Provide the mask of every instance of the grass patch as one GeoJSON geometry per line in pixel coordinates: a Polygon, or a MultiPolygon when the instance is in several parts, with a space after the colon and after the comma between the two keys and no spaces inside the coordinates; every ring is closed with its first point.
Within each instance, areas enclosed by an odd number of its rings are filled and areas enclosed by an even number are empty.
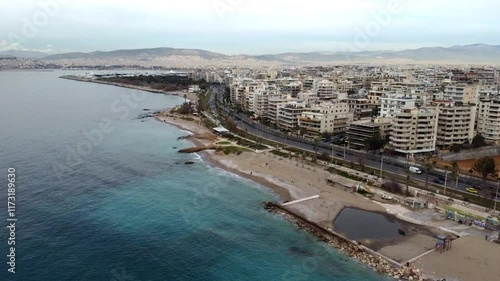
{"type": "Polygon", "coordinates": [[[243,153],[244,152],[246,152],[251,151],[245,148],[234,146],[227,146],[223,147],[219,147],[215,150],[218,152],[222,152],[226,155],[234,154],[239,155],[243,153]]]}
{"type": "Polygon", "coordinates": [[[218,142],[217,145],[229,145],[232,143],[228,141],[220,141],[222,142],[218,142]]]}

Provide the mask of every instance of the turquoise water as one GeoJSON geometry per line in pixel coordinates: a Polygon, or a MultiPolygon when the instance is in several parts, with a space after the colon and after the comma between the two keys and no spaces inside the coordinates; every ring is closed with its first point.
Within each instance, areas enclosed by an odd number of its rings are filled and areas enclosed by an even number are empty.
{"type": "MultiPolygon", "coordinates": [[[[377,281],[386,279],[360,264],[351,260],[285,221],[263,210],[261,202],[279,199],[264,187],[203,163],[196,155],[178,154],[173,147],[183,148],[190,144],[176,139],[187,133],[151,119],[135,119],[147,109],[160,109],[182,102],[182,98],[170,96],[141,93],[128,89],[58,79],[62,72],[0,72],[0,144],[0,169],[1,173],[0,208],[6,210],[6,171],[10,166],[16,168],[17,187],[16,274],[7,273],[7,231],[2,227],[0,280],[136,280],[304,280],[377,281]],[[111,129],[102,131],[102,138],[96,137],[104,123],[111,129]],[[186,160],[196,160],[195,165],[183,165],[186,160]]],[[[5,225],[6,211],[1,215],[5,225]]]]}

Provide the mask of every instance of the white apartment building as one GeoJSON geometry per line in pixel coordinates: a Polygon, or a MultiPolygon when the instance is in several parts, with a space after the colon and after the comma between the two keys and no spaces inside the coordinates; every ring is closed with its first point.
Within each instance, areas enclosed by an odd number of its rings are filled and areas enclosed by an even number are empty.
{"type": "Polygon", "coordinates": [[[299,126],[299,119],[301,115],[306,109],[306,102],[291,102],[278,109],[278,120],[277,124],[279,127],[289,131],[295,131],[299,126]]]}
{"type": "Polygon", "coordinates": [[[467,144],[471,142],[475,134],[475,124],[477,111],[477,107],[474,105],[461,105],[448,101],[436,101],[434,104],[438,106],[438,125],[436,146],[442,148],[448,148],[455,144],[467,144]]]}
{"type": "Polygon", "coordinates": [[[345,101],[334,100],[336,101],[327,102],[312,106],[312,107],[305,110],[301,115],[299,119],[299,127],[305,130],[305,134],[309,136],[316,136],[324,132],[334,133],[343,132],[353,120],[353,113],[349,111],[349,104],[345,101]]]}
{"type": "Polygon", "coordinates": [[[335,83],[328,80],[322,80],[317,83],[317,87],[316,92],[317,90],[317,96],[321,99],[332,99],[337,97],[335,91],[336,93],[336,87],[335,83]]]}
{"type": "Polygon", "coordinates": [[[438,111],[434,108],[403,108],[402,110],[394,114],[393,120],[391,125],[390,144],[396,152],[412,155],[422,153],[435,152],[436,143],[438,111]]]}
{"type": "Polygon", "coordinates": [[[479,103],[477,117],[477,124],[476,131],[484,137],[486,142],[493,144],[498,145],[500,144],[500,99],[497,98],[493,99],[489,99],[483,100],[479,103]]]}
{"type": "Polygon", "coordinates": [[[277,92],[277,87],[274,85],[268,85],[264,86],[264,84],[261,88],[257,88],[254,94],[253,95],[253,99],[252,106],[250,111],[254,112],[256,115],[261,116],[267,116],[267,114],[269,106],[269,98],[275,96],[277,92]]]}
{"type": "Polygon", "coordinates": [[[380,98],[381,107],[380,108],[380,112],[379,117],[393,117],[403,109],[406,108],[414,108],[416,105],[416,101],[408,97],[400,95],[388,95],[380,98]]]}
{"type": "Polygon", "coordinates": [[[478,101],[478,84],[465,84],[461,83],[459,84],[453,84],[446,87],[444,94],[444,98],[450,100],[454,102],[460,102],[464,104],[476,104],[478,101]]]}
{"type": "Polygon", "coordinates": [[[291,95],[286,95],[277,94],[269,96],[268,103],[267,114],[267,118],[271,123],[276,124],[277,124],[278,119],[279,111],[280,108],[285,106],[287,103],[292,102],[297,100],[293,99],[292,99],[291,95]]]}
{"type": "Polygon", "coordinates": [[[319,98],[315,92],[311,91],[306,91],[308,92],[303,92],[298,94],[297,98],[300,100],[304,101],[307,104],[319,103],[319,98]]]}
{"type": "Polygon", "coordinates": [[[497,96],[499,96],[499,89],[498,85],[494,84],[480,84],[478,88],[478,97],[479,101],[482,100],[487,99],[491,99],[497,96]]]}

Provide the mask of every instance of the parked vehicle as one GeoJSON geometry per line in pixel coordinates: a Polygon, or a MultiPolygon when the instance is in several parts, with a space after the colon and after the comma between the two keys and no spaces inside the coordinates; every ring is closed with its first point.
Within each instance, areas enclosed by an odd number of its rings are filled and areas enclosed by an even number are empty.
{"type": "Polygon", "coordinates": [[[422,170],[419,168],[414,166],[410,166],[412,167],[409,167],[409,171],[416,174],[422,174],[422,170]]]}
{"type": "Polygon", "coordinates": [[[384,193],[383,193],[379,196],[383,199],[386,200],[391,200],[394,199],[390,196],[384,193]]]}

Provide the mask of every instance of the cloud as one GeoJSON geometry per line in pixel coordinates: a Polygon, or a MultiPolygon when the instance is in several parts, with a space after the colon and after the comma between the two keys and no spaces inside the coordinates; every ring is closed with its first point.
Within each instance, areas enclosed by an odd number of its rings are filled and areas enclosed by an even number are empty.
{"type": "MultiPolygon", "coordinates": [[[[17,48],[48,49],[47,44],[77,51],[108,50],[120,48],[154,47],[163,46],[202,48],[233,53],[250,52],[254,53],[279,49],[284,51],[288,49],[335,50],[337,43],[352,42],[360,30],[373,20],[375,15],[384,11],[395,1],[401,5],[401,11],[391,16],[391,23],[370,39],[370,44],[366,49],[376,49],[388,46],[392,49],[399,49],[409,46],[435,44],[452,45],[472,40],[487,43],[499,43],[495,35],[500,31],[500,23],[497,18],[500,2],[484,0],[469,2],[446,0],[421,0],[417,1],[403,0],[360,0],[338,1],[310,0],[187,0],[180,1],[123,0],[88,0],[84,1],[71,1],[60,8],[59,12],[28,42],[21,42],[24,46],[13,46],[17,48]],[[221,17],[215,5],[223,3],[228,8],[221,17]]],[[[28,0],[19,5],[17,0],[0,0],[0,10],[7,11],[0,19],[0,41],[10,32],[20,33],[24,18],[30,19],[41,9],[39,3],[57,0],[28,0]]]]}

